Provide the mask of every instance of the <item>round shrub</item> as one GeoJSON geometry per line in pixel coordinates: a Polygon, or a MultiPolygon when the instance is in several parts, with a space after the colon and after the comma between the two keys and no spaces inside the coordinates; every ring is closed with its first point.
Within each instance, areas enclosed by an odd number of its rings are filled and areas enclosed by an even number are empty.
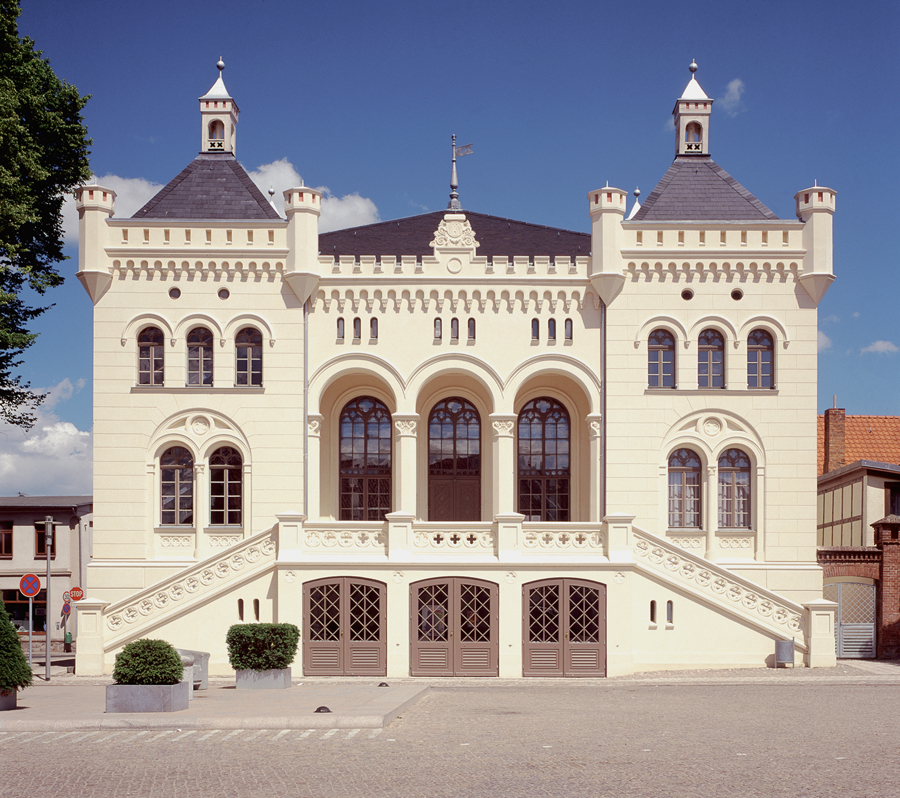
{"type": "Polygon", "coordinates": [[[130,685],[172,685],[181,681],[183,674],[183,665],[179,656],[172,645],[165,641],[152,639],[141,639],[127,644],[120,653],[116,655],[113,679],[117,684],[130,685]]]}
{"type": "Polygon", "coordinates": [[[2,600],[0,600],[0,695],[6,696],[10,693],[31,685],[33,676],[31,668],[22,650],[18,635],[2,600]]]}
{"type": "Polygon", "coordinates": [[[226,637],[229,661],[234,670],[251,670],[258,671],[287,668],[294,660],[298,646],[300,633],[298,627],[292,624],[252,623],[254,624],[237,624],[230,627],[226,637]]]}

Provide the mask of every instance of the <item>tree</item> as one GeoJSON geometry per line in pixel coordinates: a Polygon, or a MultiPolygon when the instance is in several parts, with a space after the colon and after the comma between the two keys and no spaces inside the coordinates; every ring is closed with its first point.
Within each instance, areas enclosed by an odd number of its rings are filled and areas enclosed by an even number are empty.
{"type": "Polygon", "coordinates": [[[28,428],[36,421],[33,412],[44,398],[11,372],[21,364],[22,353],[36,338],[26,325],[48,308],[28,306],[21,294],[27,287],[40,294],[64,281],[53,265],[63,259],[62,210],[64,195],[89,178],[88,149],[90,142],[80,113],[89,97],[80,97],[76,88],[57,78],[41,51],[36,51],[32,39],[18,37],[19,0],[0,0],[0,420],[28,428]]]}
{"type": "Polygon", "coordinates": [[[0,695],[4,695],[31,685],[33,676],[31,668],[24,655],[18,635],[2,600],[0,600],[0,695]]]}

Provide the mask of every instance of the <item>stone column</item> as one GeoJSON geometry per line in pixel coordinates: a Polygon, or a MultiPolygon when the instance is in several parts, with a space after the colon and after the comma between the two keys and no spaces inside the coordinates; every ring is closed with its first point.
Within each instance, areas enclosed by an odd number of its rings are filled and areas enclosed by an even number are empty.
{"type": "Polygon", "coordinates": [[[593,523],[601,522],[601,499],[602,485],[604,478],[602,456],[602,417],[600,413],[588,415],[586,419],[589,431],[590,470],[589,475],[590,484],[589,489],[589,509],[588,520],[593,523]]]}
{"type": "Polygon", "coordinates": [[[320,472],[321,464],[321,432],[324,416],[312,413],[308,418],[307,455],[307,497],[306,508],[307,516],[311,519],[318,520],[322,519],[320,490],[322,481],[320,472]]]}
{"type": "Polygon", "coordinates": [[[714,562],[717,558],[717,539],[716,534],[718,527],[718,471],[717,464],[707,466],[706,513],[706,547],[705,558],[714,562]]]}
{"type": "Polygon", "coordinates": [[[403,513],[408,513],[417,516],[417,430],[418,414],[402,414],[394,413],[392,418],[396,432],[395,466],[393,470],[393,474],[397,486],[393,492],[396,501],[395,511],[403,513]]]}
{"type": "Polygon", "coordinates": [[[516,477],[517,471],[515,441],[516,416],[512,414],[490,414],[493,437],[492,444],[492,474],[493,490],[491,512],[492,517],[517,512],[516,489],[516,477]]]}
{"type": "Polygon", "coordinates": [[[104,666],[104,642],[103,611],[110,603],[101,599],[85,597],[75,604],[77,623],[79,632],[76,649],[76,675],[83,676],[98,676],[103,674],[104,666]]]}
{"type": "Polygon", "coordinates": [[[808,667],[832,667],[836,665],[835,631],[835,618],[838,606],[836,602],[832,602],[824,599],[817,599],[803,605],[808,614],[807,642],[808,648],[808,667]]]}
{"type": "Polygon", "coordinates": [[[209,556],[209,549],[207,545],[207,538],[205,531],[209,526],[210,519],[209,504],[210,487],[205,462],[194,462],[194,472],[193,523],[195,531],[194,538],[195,542],[194,551],[194,558],[199,560],[209,556]]]}

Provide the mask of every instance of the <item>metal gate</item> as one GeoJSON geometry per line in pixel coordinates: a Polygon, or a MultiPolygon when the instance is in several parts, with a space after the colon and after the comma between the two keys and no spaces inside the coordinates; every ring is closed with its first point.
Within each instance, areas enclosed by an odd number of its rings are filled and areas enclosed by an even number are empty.
{"type": "Polygon", "coordinates": [[[352,577],[334,577],[305,583],[303,593],[303,666],[305,675],[386,675],[386,639],[385,635],[386,589],[384,584],[376,581],[352,577]]]}
{"type": "Polygon", "coordinates": [[[850,582],[828,584],[824,586],[824,598],[838,603],[836,622],[836,652],[838,658],[874,658],[876,654],[876,641],[875,622],[876,600],[874,585],[850,582]]]}
{"type": "Polygon", "coordinates": [[[527,676],[586,677],[601,677],[606,675],[606,586],[592,581],[568,579],[553,579],[529,583],[523,586],[523,674],[527,676]]]}
{"type": "Polygon", "coordinates": [[[499,649],[497,623],[498,609],[498,585],[487,581],[460,577],[445,577],[414,583],[410,586],[410,655],[410,671],[412,676],[497,676],[499,672],[499,649]]]}

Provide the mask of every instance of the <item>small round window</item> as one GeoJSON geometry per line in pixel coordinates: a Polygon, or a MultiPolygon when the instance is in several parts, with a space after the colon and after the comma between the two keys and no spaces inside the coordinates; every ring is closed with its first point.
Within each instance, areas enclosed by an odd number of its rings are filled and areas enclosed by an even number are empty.
{"type": "Polygon", "coordinates": [[[181,295],[181,290],[176,287],[171,287],[168,292],[169,297],[173,299],[178,299],[181,295]]]}
{"type": "Polygon", "coordinates": [[[222,288],[218,290],[217,294],[220,299],[224,300],[229,298],[230,294],[229,290],[226,288],[222,288]]]}
{"type": "Polygon", "coordinates": [[[731,293],[731,298],[736,301],[742,299],[743,295],[743,291],[739,289],[734,289],[731,293]]]}
{"type": "Polygon", "coordinates": [[[695,293],[690,289],[684,289],[681,293],[681,298],[687,301],[692,299],[695,293]]]}

